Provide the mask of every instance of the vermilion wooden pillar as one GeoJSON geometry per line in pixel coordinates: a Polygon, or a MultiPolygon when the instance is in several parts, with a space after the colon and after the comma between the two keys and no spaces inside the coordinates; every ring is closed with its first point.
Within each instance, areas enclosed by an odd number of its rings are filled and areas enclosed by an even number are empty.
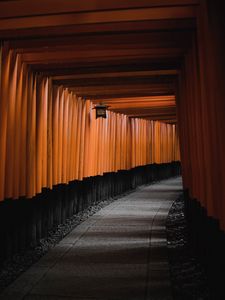
{"type": "Polygon", "coordinates": [[[182,163],[183,167],[184,186],[189,189],[191,197],[196,199],[201,202],[201,205],[207,209],[207,214],[219,220],[222,227],[225,231],[225,160],[224,156],[225,150],[225,141],[224,137],[225,127],[225,103],[224,72],[225,66],[224,61],[225,45],[223,36],[224,34],[224,16],[225,6],[224,1],[202,1],[198,11],[197,24],[197,34],[193,39],[189,49],[184,59],[183,66],[180,77],[180,81],[178,97],[177,101],[182,163]]]}
{"type": "Polygon", "coordinates": [[[20,56],[11,51],[6,51],[2,60],[1,98],[0,103],[1,108],[0,115],[0,146],[1,152],[0,175],[0,199],[24,197],[32,198],[36,193],[41,193],[43,188],[48,188],[61,183],[66,184],[70,181],[77,180],[109,172],[115,172],[153,163],[164,163],[179,160],[179,150],[175,125],[168,124],[135,118],[129,119],[128,116],[108,111],[108,119],[95,119],[92,103],[88,100],[80,99],[76,94],[61,86],[57,87],[52,85],[51,78],[33,74],[26,65],[22,63],[20,56]]]}

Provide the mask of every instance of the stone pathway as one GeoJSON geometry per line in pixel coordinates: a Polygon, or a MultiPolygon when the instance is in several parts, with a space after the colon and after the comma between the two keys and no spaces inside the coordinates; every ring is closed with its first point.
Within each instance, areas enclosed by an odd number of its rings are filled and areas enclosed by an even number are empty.
{"type": "Polygon", "coordinates": [[[182,185],[181,178],[175,178],[139,188],[135,192],[117,200],[101,210],[77,227],[58,244],[27,271],[23,274],[0,295],[0,299],[17,300],[21,299],[30,300],[49,299],[60,300],[72,299],[81,300],[147,300],[172,299],[167,251],[166,229],[165,225],[167,216],[172,203],[182,193],[182,185]]]}

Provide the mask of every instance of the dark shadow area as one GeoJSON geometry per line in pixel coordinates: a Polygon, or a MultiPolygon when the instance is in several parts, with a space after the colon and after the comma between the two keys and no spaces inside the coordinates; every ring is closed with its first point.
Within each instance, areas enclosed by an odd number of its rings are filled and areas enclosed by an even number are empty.
{"type": "Polygon", "coordinates": [[[201,255],[196,247],[193,237],[198,230],[197,223],[193,228],[188,220],[192,217],[186,209],[187,203],[185,204],[184,196],[182,196],[174,202],[170,210],[167,221],[167,228],[168,248],[173,296],[175,300],[196,300],[200,299],[204,300],[213,299],[225,299],[223,298],[213,298],[210,289],[210,282],[207,270],[201,255]]]}
{"type": "Polygon", "coordinates": [[[188,191],[185,191],[185,212],[187,217],[187,221],[189,230],[188,232],[191,244],[201,263],[204,267],[208,280],[208,286],[210,290],[210,299],[217,300],[225,299],[225,255],[224,257],[225,249],[225,234],[220,228],[218,220],[208,216],[206,211],[200,204],[196,199],[190,199],[188,191]]]}
{"type": "MultiPolygon", "coordinates": [[[[1,243],[0,254],[0,262],[1,266],[0,279],[0,288],[4,288],[21,273],[41,257],[50,247],[58,242],[78,224],[101,208],[101,204],[108,199],[111,201],[121,195],[130,191],[134,190],[137,186],[172,177],[180,174],[180,162],[174,162],[169,164],[156,164],[138,167],[128,171],[120,171],[116,173],[107,173],[103,175],[72,182],[67,185],[59,185],[50,190],[45,189],[41,194],[31,199],[21,199],[13,200],[7,199],[0,204],[0,239],[1,243]]],[[[141,224],[146,220],[138,220],[136,221],[141,224]]],[[[113,224],[117,219],[112,219],[113,224]]]]}

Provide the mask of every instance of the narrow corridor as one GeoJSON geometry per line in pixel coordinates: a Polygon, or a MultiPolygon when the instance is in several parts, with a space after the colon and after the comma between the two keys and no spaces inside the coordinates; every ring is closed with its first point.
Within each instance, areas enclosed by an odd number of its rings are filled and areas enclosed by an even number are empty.
{"type": "Polygon", "coordinates": [[[54,248],[37,263],[24,273],[0,295],[0,299],[11,299],[15,300],[24,299],[28,300],[49,299],[59,300],[68,299],[90,299],[113,300],[171,299],[170,280],[167,253],[165,223],[172,202],[178,197],[182,190],[181,178],[174,178],[150,185],[141,187],[131,194],[121,198],[104,208],[77,227],[54,248]]]}
{"type": "Polygon", "coordinates": [[[0,300],[64,299],[127,300],[167,299],[184,300],[208,299],[217,300],[225,299],[225,131],[225,38],[225,0],[219,0],[54,0],[1,0],[0,6],[0,300]]]}

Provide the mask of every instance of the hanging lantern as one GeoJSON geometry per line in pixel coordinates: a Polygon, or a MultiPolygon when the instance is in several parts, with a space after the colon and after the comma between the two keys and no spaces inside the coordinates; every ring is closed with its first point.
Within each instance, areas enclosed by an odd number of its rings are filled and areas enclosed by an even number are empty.
{"type": "Polygon", "coordinates": [[[107,109],[109,106],[104,105],[106,104],[97,104],[93,109],[97,110],[96,111],[96,119],[101,117],[102,118],[107,118],[107,109]]]}

